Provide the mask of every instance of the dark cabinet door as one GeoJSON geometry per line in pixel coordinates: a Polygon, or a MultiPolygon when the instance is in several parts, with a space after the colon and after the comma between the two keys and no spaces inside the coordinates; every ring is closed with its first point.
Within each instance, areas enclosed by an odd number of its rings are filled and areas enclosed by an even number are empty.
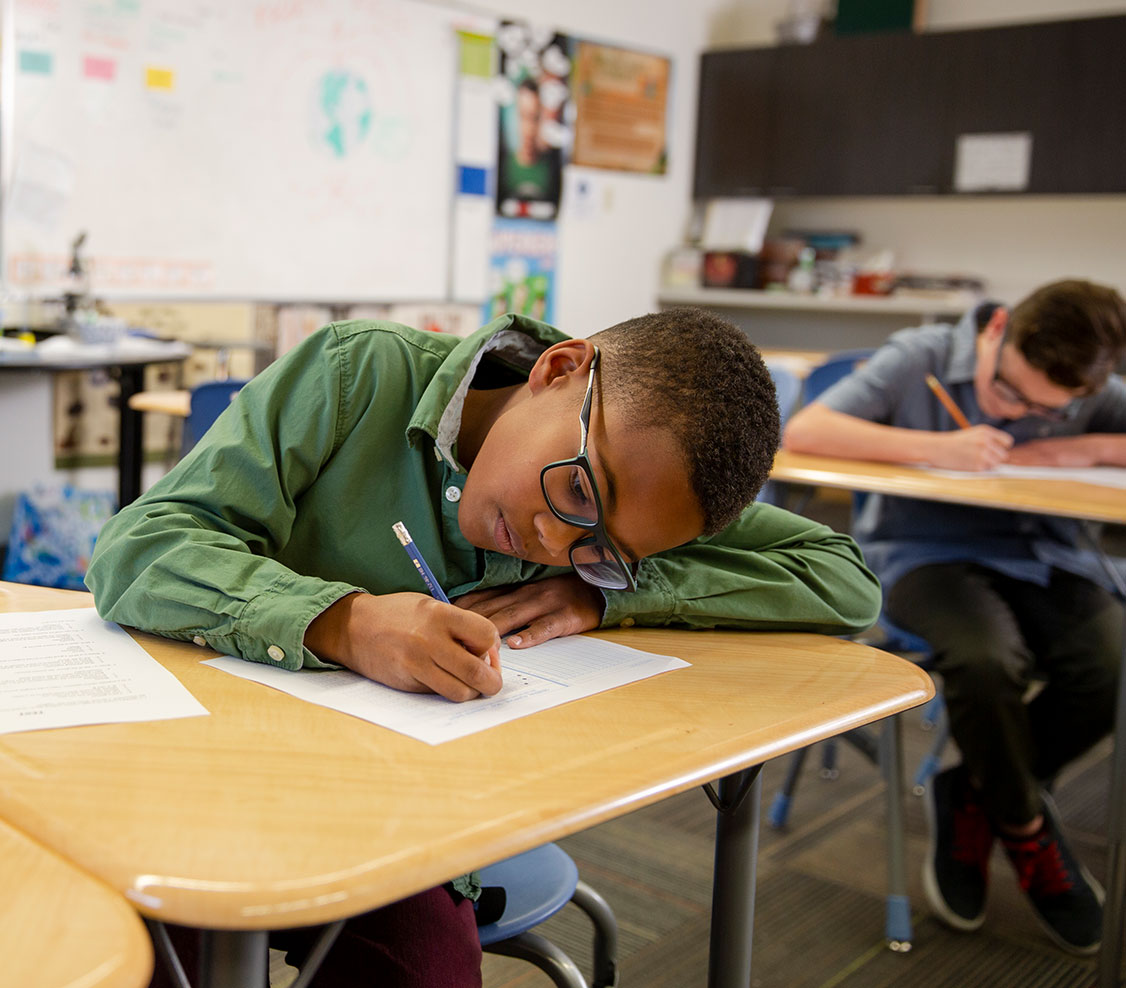
{"type": "Polygon", "coordinates": [[[1032,141],[1027,193],[1126,193],[1126,15],[965,31],[822,38],[813,44],[704,54],[702,61],[695,187],[697,197],[732,195],[895,195],[962,191],[956,181],[956,151],[960,136],[1028,133],[1032,141]]]}
{"type": "Polygon", "coordinates": [[[768,188],[767,152],[772,140],[770,115],[773,101],[772,82],[776,49],[706,53],[701,60],[698,122],[694,192],[697,198],[764,195],[768,188]]]}
{"type": "Polygon", "coordinates": [[[935,119],[944,112],[941,101],[935,97],[928,51],[914,35],[878,35],[828,40],[781,50],[776,63],[773,139],[768,169],[774,194],[825,195],[876,195],[938,192],[944,172],[943,134],[935,119]]]}

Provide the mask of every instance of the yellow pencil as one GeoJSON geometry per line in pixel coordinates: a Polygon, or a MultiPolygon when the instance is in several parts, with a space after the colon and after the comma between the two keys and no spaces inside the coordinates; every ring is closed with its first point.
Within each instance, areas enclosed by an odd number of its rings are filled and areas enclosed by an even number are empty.
{"type": "Polygon", "coordinates": [[[927,385],[939,400],[960,428],[967,429],[971,427],[970,422],[939,381],[933,374],[927,374],[925,380],[927,385]]]}

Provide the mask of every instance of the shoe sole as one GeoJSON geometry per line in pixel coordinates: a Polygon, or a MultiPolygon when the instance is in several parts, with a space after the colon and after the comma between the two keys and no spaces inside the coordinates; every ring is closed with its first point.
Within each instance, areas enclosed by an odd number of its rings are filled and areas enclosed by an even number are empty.
{"type": "MultiPolygon", "coordinates": [[[[922,880],[925,897],[933,913],[946,925],[961,932],[975,932],[983,926],[985,921],[985,909],[976,917],[968,919],[952,911],[947,905],[940,891],[934,867],[934,861],[936,853],[936,836],[937,826],[935,818],[933,791],[929,791],[924,801],[928,827],[928,845],[922,871],[922,880]]],[[[932,777],[929,785],[935,784],[932,777]]]]}

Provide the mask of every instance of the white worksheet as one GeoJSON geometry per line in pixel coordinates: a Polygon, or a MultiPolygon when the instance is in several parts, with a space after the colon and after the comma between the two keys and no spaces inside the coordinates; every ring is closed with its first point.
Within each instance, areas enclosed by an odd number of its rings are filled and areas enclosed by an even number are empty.
{"type": "Polygon", "coordinates": [[[104,723],[146,721],[205,715],[209,713],[185,687],[119,626],[101,619],[93,608],[0,614],[0,733],[104,723]]]}
{"type": "Polygon", "coordinates": [[[500,649],[504,686],[496,696],[455,703],[433,694],[404,693],[371,681],[349,670],[288,670],[226,657],[208,660],[204,664],[277,689],[304,700],[358,717],[430,744],[442,743],[548,708],[690,664],[681,659],[649,653],[600,639],[572,637],[552,640],[525,650],[500,649]]]}
{"type": "Polygon", "coordinates": [[[955,477],[1005,477],[1070,481],[1126,489],[1126,468],[1103,466],[1079,468],[1043,466],[1028,466],[1009,464],[1001,464],[996,467],[986,471],[959,471],[931,468],[925,468],[929,472],[944,476],[955,477]]]}

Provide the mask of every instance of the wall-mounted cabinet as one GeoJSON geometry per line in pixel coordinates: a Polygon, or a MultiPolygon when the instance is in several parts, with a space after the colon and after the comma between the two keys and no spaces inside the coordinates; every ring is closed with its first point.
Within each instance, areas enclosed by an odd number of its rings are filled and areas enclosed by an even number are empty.
{"type": "Polygon", "coordinates": [[[827,37],[809,45],[709,52],[702,56],[694,191],[697,197],[814,195],[835,196],[932,194],[964,191],[975,183],[955,158],[959,138],[968,135],[1018,135],[1031,146],[1027,180],[1015,187],[1004,177],[1006,146],[1001,140],[999,165],[989,160],[990,147],[978,167],[1001,167],[999,189],[1044,194],[1126,192],[1126,15],[955,32],[827,37]]]}

